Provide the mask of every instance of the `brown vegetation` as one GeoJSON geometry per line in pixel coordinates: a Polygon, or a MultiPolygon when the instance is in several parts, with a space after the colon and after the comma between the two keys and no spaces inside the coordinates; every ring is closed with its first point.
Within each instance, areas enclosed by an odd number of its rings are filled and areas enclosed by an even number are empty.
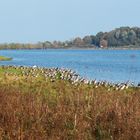
{"type": "Polygon", "coordinates": [[[0,139],[3,140],[95,140],[106,140],[110,139],[117,140],[137,140],[140,136],[140,88],[130,88],[126,90],[119,91],[109,90],[104,87],[100,87],[96,88],[92,85],[73,85],[67,81],[60,80],[52,81],[43,79],[43,77],[34,78],[29,76],[23,77],[11,76],[3,75],[0,79],[0,139]]]}

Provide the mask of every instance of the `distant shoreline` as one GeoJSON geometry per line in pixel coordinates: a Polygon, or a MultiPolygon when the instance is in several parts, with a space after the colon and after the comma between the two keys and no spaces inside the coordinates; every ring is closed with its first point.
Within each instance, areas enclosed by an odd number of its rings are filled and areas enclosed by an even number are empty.
{"type": "Polygon", "coordinates": [[[58,49],[65,50],[140,50],[140,48],[136,47],[138,48],[134,48],[122,47],[115,47],[101,48],[97,48],[85,47],[87,48],[81,47],[72,47],[64,48],[61,47],[57,48],[15,48],[13,49],[9,48],[1,49],[0,47],[0,50],[60,50],[58,49]]]}

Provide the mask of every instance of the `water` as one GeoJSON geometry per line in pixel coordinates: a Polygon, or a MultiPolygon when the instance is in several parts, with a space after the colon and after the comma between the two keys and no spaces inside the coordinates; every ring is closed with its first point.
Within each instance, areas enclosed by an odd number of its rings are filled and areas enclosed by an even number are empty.
{"type": "Polygon", "coordinates": [[[16,65],[31,66],[36,65],[42,67],[48,67],[50,68],[55,67],[64,68],[68,68],[72,69],[78,73],[83,77],[92,80],[96,79],[100,81],[104,80],[112,82],[124,82],[128,81],[136,83],[140,83],[140,51],[138,50],[63,50],[60,49],[56,50],[2,50],[0,51],[0,55],[3,55],[8,57],[12,57],[13,59],[12,61],[2,62],[0,62],[0,65],[16,65]]]}

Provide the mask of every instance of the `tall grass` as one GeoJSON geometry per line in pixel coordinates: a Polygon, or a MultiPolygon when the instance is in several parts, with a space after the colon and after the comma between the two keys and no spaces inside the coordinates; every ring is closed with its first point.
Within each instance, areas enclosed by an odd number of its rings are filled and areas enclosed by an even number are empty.
{"type": "Polygon", "coordinates": [[[100,87],[96,88],[92,85],[73,85],[67,81],[57,80],[52,82],[48,79],[47,81],[41,77],[35,78],[31,77],[4,76],[2,76],[0,80],[0,140],[110,140],[138,140],[140,137],[140,89],[136,88],[129,89],[120,91],[116,91],[112,89],[109,92],[108,89],[104,87],[100,87]]]}

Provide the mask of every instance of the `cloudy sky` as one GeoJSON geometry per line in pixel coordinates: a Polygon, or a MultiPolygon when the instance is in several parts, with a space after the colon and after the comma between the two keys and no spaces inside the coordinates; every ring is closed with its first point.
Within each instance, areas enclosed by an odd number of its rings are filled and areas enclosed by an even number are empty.
{"type": "Polygon", "coordinates": [[[72,39],[78,36],[82,37],[88,35],[95,34],[100,31],[108,31],[121,26],[136,26],[140,27],[140,0],[0,0],[0,43],[11,42],[20,42],[22,43],[43,41],[47,40],[51,41],[56,40],[63,40],[61,41],[68,40],[72,39]]]}

